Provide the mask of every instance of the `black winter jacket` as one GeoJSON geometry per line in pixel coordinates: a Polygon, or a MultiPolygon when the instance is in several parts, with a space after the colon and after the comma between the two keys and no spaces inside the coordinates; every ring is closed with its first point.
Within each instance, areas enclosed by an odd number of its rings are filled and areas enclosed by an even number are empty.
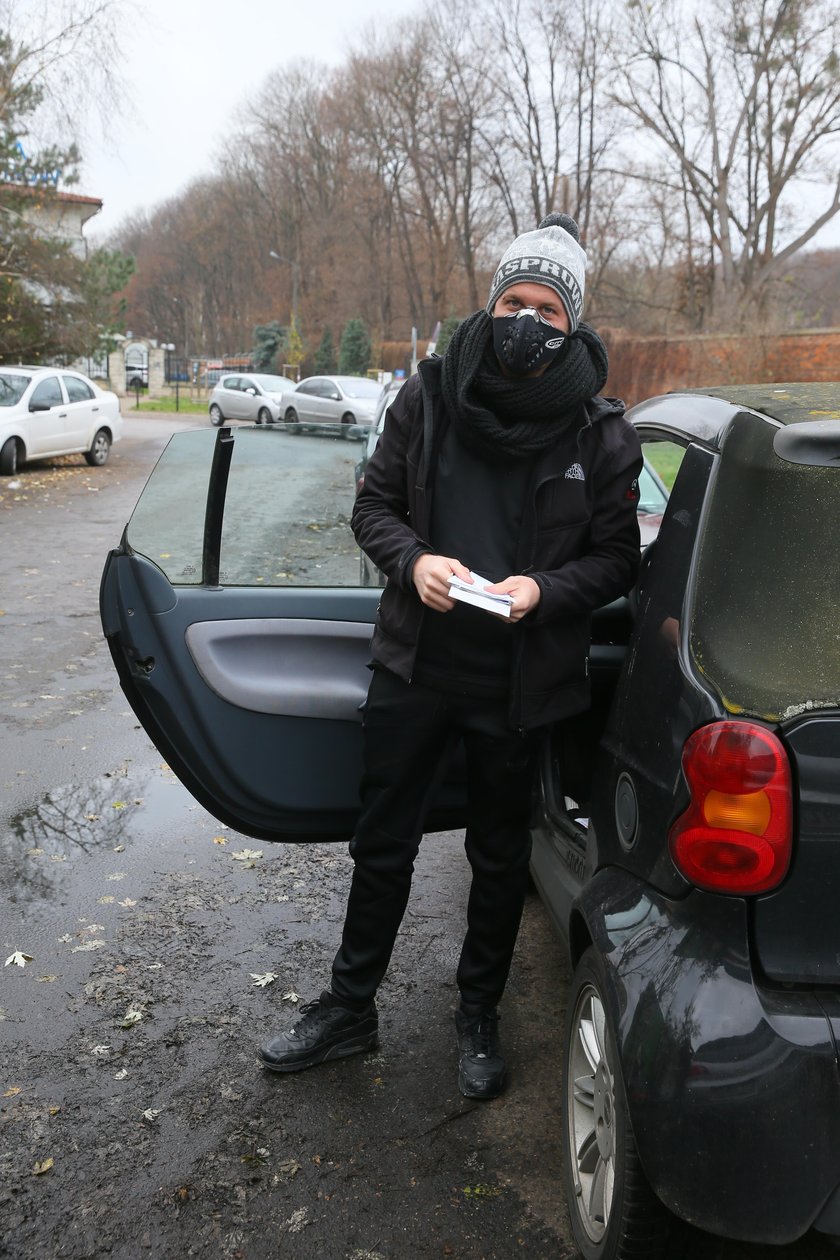
{"type": "MultiPolygon", "coordinates": [[[[591,612],[630,590],[641,554],[637,518],[638,478],[642,465],[639,441],[620,401],[597,397],[581,408],[580,425],[571,425],[562,439],[535,460],[534,477],[519,542],[516,572],[530,575],[542,589],[537,608],[509,628],[514,638],[509,721],[514,729],[526,729],[553,722],[587,708],[589,701],[588,662],[591,612]]],[[[441,392],[441,359],[421,361],[417,375],[405,385],[389,408],[382,437],[366,469],[364,484],[353,509],[352,528],[359,546],[387,576],[372,641],[372,658],[410,682],[424,610],[410,577],[417,556],[434,550],[428,532],[435,460],[448,419],[441,392]]]]}

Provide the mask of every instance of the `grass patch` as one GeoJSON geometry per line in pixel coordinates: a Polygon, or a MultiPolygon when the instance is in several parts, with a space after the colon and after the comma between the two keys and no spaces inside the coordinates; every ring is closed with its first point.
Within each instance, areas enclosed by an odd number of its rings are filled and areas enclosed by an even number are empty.
{"type": "Polygon", "coordinates": [[[644,453],[648,462],[658,474],[670,493],[685,452],[684,448],[675,443],[667,442],[644,442],[644,453]]]}
{"type": "MultiPolygon", "coordinates": [[[[131,393],[126,396],[122,406],[124,412],[135,410],[151,413],[176,413],[176,401],[174,397],[169,397],[154,399],[149,399],[140,393],[139,408],[135,402],[135,395],[131,393]]],[[[198,398],[191,398],[183,390],[180,395],[178,413],[206,415],[208,410],[208,400],[198,398]]]]}

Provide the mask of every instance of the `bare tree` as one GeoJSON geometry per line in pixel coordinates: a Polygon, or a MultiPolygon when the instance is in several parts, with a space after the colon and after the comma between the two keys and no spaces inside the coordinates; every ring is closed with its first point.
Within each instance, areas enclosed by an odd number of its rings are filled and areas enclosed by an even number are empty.
{"type": "Polygon", "coordinates": [[[666,154],[673,174],[667,182],[683,195],[690,255],[702,272],[711,257],[714,265],[714,306],[716,318],[735,322],[756,316],[772,282],[790,259],[840,210],[840,170],[836,137],[840,126],[840,60],[836,49],[840,20],[834,0],[714,0],[701,16],[683,0],[632,1],[622,44],[630,53],[619,70],[615,98],[643,130],[642,139],[666,154]]]}

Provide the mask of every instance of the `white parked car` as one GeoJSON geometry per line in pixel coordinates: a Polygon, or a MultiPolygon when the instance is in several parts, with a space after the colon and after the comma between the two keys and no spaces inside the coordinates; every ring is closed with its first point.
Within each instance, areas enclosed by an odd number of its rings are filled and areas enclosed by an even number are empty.
{"type": "Polygon", "coordinates": [[[289,431],[297,431],[301,428],[312,428],[320,432],[325,425],[327,433],[337,425],[370,427],[374,422],[378,401],[382,392],[381,384],[367,378],[354,376],[316,376],[303,379],[291,394],[287,394],[283,401],[286,426],[297,426],[289,431]]]}
{"type": "Polygon", "coordinates": [[[284,392],[294,391],[295,382],[278,375],[252,372],[232,372],[223,375],[212,390],[209,403],[209,417],[212,424],[218,426],[228,419],[252,420],[259,424],[272,424],[281,418],[284,392]]]}
{"type": "Polygon", "coordinates": [[[0,475],[12,476],[25,461],[81,452],[90,465],[99,466],[107,461],[112,443],[121,438],[123,423],[117,394],[102,389],[80,373],[52,367],[4,366],[0,368],[0,475]]]}

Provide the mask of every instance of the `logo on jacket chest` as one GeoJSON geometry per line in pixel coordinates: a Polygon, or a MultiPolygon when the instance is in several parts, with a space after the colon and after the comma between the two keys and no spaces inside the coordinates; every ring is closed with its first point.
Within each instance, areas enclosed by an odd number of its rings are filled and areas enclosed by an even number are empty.
{"type": "Polygon", "coordinates": [[[569,467],[565,472],[564,477],[567,479],[581,481],[585,481],[585,475],[581,464],[576,462],[569,467]]]}

